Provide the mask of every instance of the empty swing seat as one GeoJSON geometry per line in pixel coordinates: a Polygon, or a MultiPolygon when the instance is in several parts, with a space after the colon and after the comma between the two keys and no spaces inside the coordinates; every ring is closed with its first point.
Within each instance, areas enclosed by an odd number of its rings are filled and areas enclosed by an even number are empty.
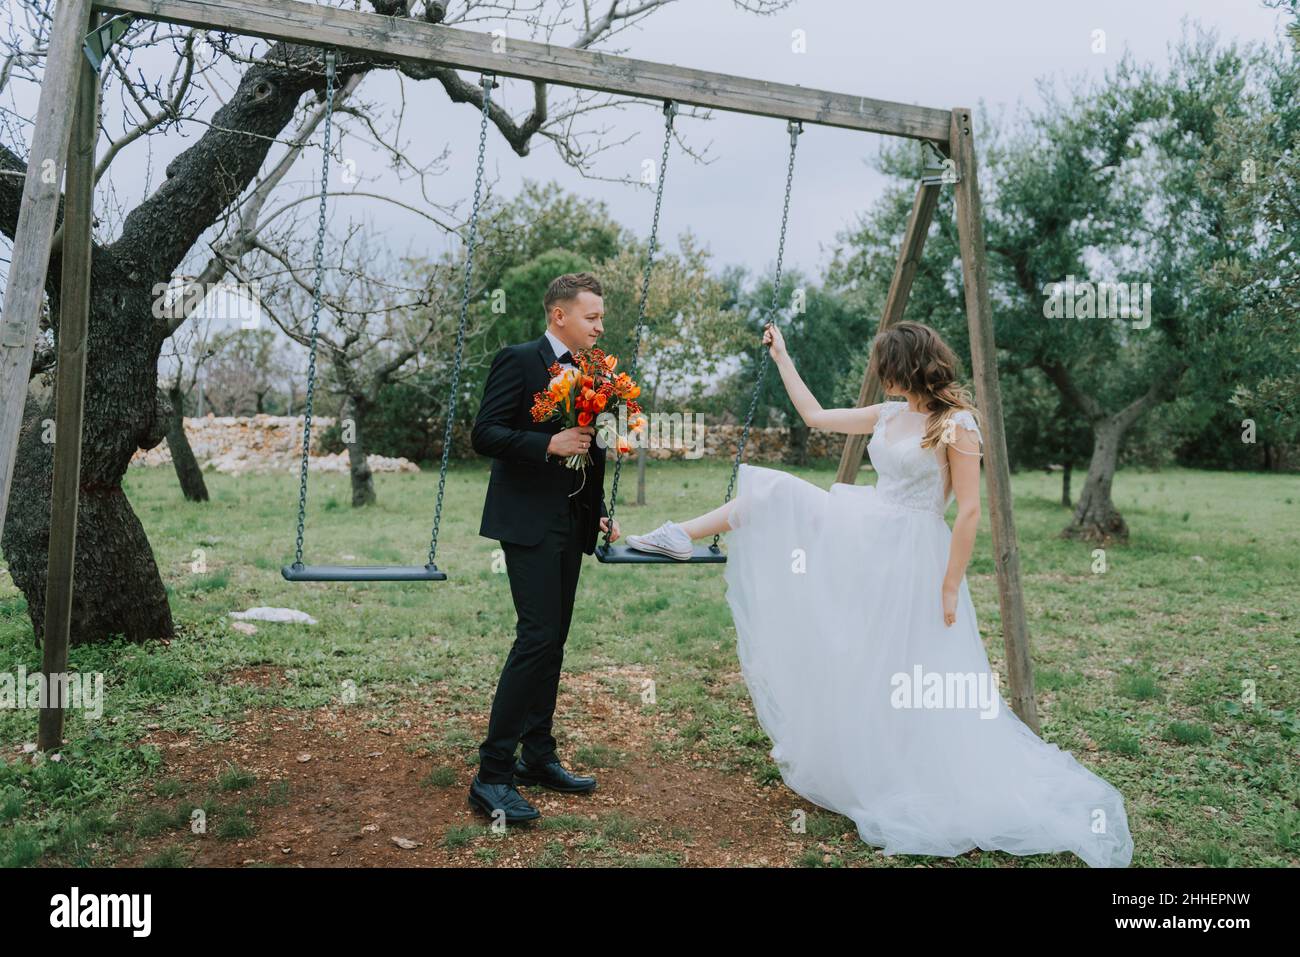
{"type": "MultiPolygon", "coordinates": [[[[482,77],[483,97],[474,197],[466,246],[466,266],[454,355],[436,503],[428,553],[429,562],[423,565],[309,565],[302,562],[308,484],[312,413],[316,379],[317,333],[321,309],[324,268],[321,250],[317,249],[312,295],[310,350],[303,436],[295,561],[282,567],[282,577],[289,582],[435,582],[447,580],[447,574],[434,565],[456,406],[456,400],[469,312],[473,259],[476,246],[491,91],[496,85],[489,73],[482,77]]],[[[318,238],[326,232],[331,130],[334,109],[335,51],[329,48],[325,54],[325,88],[324,141],[319,194],[318,238]]]]}
{"type": "Polygon", "coordinates": [[[701,563],[726,563],[726,555],[718,546],[699,544],[693,545],[693,554],[689,559],[681,560],[657,553],[641,551],[623,544],[601,545],[596,546],[595,556],[599,562],[609,564],[632,564],[655,563],[680,564],[701,563]]]}
{"type": "Polygon", "coordinates": [[[420,566],[380,565],[359,566],[353,565],[321,565],[291,564],[282,567],[282,575],[287,581],[298,582],[318,581],[331,582],[410,581],[446,581],[447,574],[431,564],[420,566]]]}

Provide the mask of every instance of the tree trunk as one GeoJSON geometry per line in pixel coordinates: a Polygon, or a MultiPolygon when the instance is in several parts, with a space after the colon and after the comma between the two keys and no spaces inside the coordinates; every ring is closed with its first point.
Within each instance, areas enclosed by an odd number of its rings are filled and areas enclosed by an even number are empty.
{"type": "Polygon", "coordinates": [[[1072,462],[1066,461],[1063,468],[1062,481],[1062,494],[1061,503],[1064,508],[1071,508],[1071,497],[1072,462]]]}
{"type": "Polygon", "coordinates": [[[209,498],[202,472],[190,445],[184,428],[183,405],[183,395],[178,383],[173,383],[169,388],[167,395],[172,411],[169,417],[166,437],[174,468],[186,501],[207,502],[209,498]]]}
{"type": "Polygon", "coordinates": [[[635,505],[642,506],[646,504],[646,469],[648,454],[645,444],[637,445],[637,491],[635,505]]]}
{"type": "Polygon", "coordinates": [[[1119,447],[1126,428],[1114,418],[1098,421],[1094,426],[1094,448],[1083,488],[1071,523],[1061,532],[1061,537],[1103,543],[1111,541],[1128,541],[1128,530],[1126,524],[1112,502],[1112,484],[1117,464],[1119,447]]]}
{"type": "Polygon", "coordinates": [[[811,431],[797,415],[795,420],[789,427],[789,434],[786,459],[789,464],[800,466],[806,465],[808,461],[808,445],[811,431]]]}
{"type": "MultiPolygon", "coordinates": [[[[352,394],[344,405],[345,417],[352,419],[351,442],[345,442],[349,455],[353,507],[360,507],[373,504],[377,501],[372,472],[368,464],[368,454],[363,441],[363,412],[366,407],[365,398],[352,394]]],[[[344,438],[348,435],[345,422],[344,438]]]]}
{"type": "MultiPolygon", "coordinates": [[[[644,442],[636,445],[637,481],[637,487],[635,505],[644,506],[647,500],[646,493],[648,450],[644,442]]],[[[657,376],[649,392],[649,408],[659,408],[658,400],[660,385],[659,377],[657,376]]],[[[641,436],[645,439],[649,430],[641,436]]]]}
{"type": "MultiPolygon", "coordinates": [[[[127,275],[103,248],[93,252],[73,599],[70,639],[72,645],[105,640],[117,634],[133,641],[174,638],[174,623],[151,545],[120,484],[136,448],[151,449],[163,439],[171,409],[155,383],[160,341],[140,331],[152,328],[150,286],[127,275]]],[[[16,586],[23,592],[37,642],[43,641],[54,447],[47,430],[52,429],[53,409],[30,395],[26,399],[2,547],[16,586]]],[[[58,315],[57,291],[50,289],[52,318],[58,315]]],[[[52,257],[51,276],[59,277],[61,263],[52,257]]]]}

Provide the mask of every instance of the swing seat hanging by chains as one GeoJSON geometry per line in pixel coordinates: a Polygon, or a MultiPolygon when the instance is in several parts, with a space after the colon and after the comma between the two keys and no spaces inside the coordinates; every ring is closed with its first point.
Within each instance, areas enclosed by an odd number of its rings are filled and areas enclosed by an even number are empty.
{"type": "MultiPolygon", "coordinates": [[[[598,561],[608,564],[687,564],[726,563],[726,556],[719,544],[720,535],[714,535],[710,544],[693,544],[691,557],[684,559],[638,550],[625,545],[610,545],[622,455],[616,463],[609,510],[609,526],[603,542],[595,550],[598,561]]],[[[673,111],[669,103],[665,108],[667,116],[666,131],[656,203],[643,282],[632,362],[632,375],[635,371],[645,314],[653,256],[655,248],[666,165],[671,134],[673,111]]],[[[772,287],[772,297],[767,314],[769,320],[775,323],[781,287],[784,250],[798,136],[802,131],[802,123],[789,121],[790,146],[775,274],[772,287]]],[[[767,349],[763,348],[748,410],[723,503],[730,501],[761,393],[768,357],[767,349]]]]}
{"type": "Polygon", "coordinates": [[[325,54],[326,89],[325,94],[324,139],[318,226],[314,258],[315,271],[313,294],[307,392],[305,410],[295,561],[282,567],[282,577],[291,582],[445,581],[448,576],[436,566],[435,560],[468,315],[484,166],[485,148],[491,89],[496,85],[490,73],[482,77],[483,97],[474,196],[468,234],[460,313],[445,427],[436,504],[427,564],[421,565],[308,565],[303,562],[303,553],[311,425],[316,376],[317,336],[322,299],[324,239],[326,224],[331,129],[335,89],[335,52],[331,50],[325,54]]]}
{"type": "MultiPolygon", "coordinates": [[[[633,351],[629,366],[629,374],[635,379],[645,318],[660,216],[673,123],[678,106],[670,100],[664,103],[665,132],[656,193],[656,198],[635,328],[633,351]]],[[[623,544],[611,544],[611,540],[621,470],[624,456],[620,454],[616,461],[611,490],[607,529],[602,543],[595,547],[595,556],[599,562],[606,564],[635,564],[678,561],[661,555],[637,551],[623,544]]],[[[725,562],[725,556],[716,545],[712,547],[697,546],[689,562],[725,562]]]]}

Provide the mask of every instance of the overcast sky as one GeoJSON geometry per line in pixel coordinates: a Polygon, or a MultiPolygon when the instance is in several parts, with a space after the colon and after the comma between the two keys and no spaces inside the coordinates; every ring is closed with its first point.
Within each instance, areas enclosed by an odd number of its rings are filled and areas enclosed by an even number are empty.
{"type": "MultiPolygon", "coordinates": [[[[1085,3],[1038,0],[879,2],[863,0],[801,0],[776,16],[762,18],[739,10],[728,0],[680,0],[612,41],[632,57],[946,109],[962,105],[1010,111],[1039,103],[1038,80],[1101,76],[1128,49],[1140,60],[1163,64],[1188,23],[1216,30],[1223,40],[1278,42],[1280,15],[1254,0],[1099,0],[1085,3]],[[792,36],[797,29],[806,37],[806,53],[792,52],[792,36]],[[1105,53],[1092,52],[1096,30],[1105,31],[1105,53]]],[[[713,111],[711,122],[680,118],[679,131],[697,150],[707,146],[715,162],[700,166],[673,147],[660,235],[667,244],[689,227],[712,252],[716,268],[736,263],[760,271],[774,260],[788,139],[783,121],[713,111]]],[[[878,136],[807,124],[799,146],[786,262],[814,272],[824,263],[826,246],[880,194],[884,182],[869,166],[882,141],[878,136]]],[[[430,158],[448,148],[450,167],[433,184],[437,201],[472,194],[478,113],[472,106],[451,104],[435,83],[405,84],[402,91],[392,73],[368,76],[361,91],[367,101],[394,104],[403,91],[408,102],[403,136],[410,155],[430,158]]],[[[584,178],[561,161],[549,143],[538,139],[533,155],[520,159],[490,130],[488,142],[489,174],[504,195],[514,194],[523,179],[557,180],[566,188],[607,202],[616,219],[643,234],[650,225],[653,196],[647,189],[584,178]]],[[[658,156],[663,129],[659,103],[604,114],[616,128],[609,141],[631,136],[630,142],[603,155],[596,173],[608,177],[636,175],[644,159],[658,156]]],[[[155,187],[168,160],[203,131],[191,123],[188,137],[152,137],[114,164],[112,175],[118,202],[128,209],[145,189],[155,187]]],[[[395,251],[433,252],[446,242],[422,218],[376,201],[349,200],[337,216],[367,219],[395,251]]],[[[532,85],[507,78],[497,94],[519,119],[528,114],[532,85]]],[[[318,170],[318,152],[299,162],[294,176],[308,190],[318,170]]],[[[350,153],[365,174],[385,168],[381,157],[350,153]]],[[[366,187],[403,198],[401,188],[382,183],[366,187]]],[[[19,110],[34,111],[34,97],[18,101],[19,110]]],[[[572,35],[561,30],[554,41],[571,43],[572,35]]]]}
{"type": "MultiPolygon", "coordinates": [[[[1141,61],[1168,62],[1168,46],[1182,35],[1185,19],[1219,31],[1221,38],[1277,42],[1279,16],[1254,0],[1094,0],[1082,3],[1059,0],[933,0],[905,3],[870,0],[803,0],[774,17],[762,18],[736,10],[728,0],[692,0],[667,8],[615,39],[637,58],[945,109],[960,106],[1011,110],[1039,103],[1038,79],[1101,76],[1128,49],[1141,61]],[[807,53],[791,53],[791,35],[797,29],[806,33],[807,53]],[[1093,30],[1105,30],[1106,53],[1092,53],[1093,30]]],[[[692,144],[710,144],[714,163],[702,167],[675,150],[670,159],[661,231],[668,238],[689,227],[709,246],[718,265],[737,263],[758,271],[774,261],[788,143],[783,121],[714,111],[710,123],[681,121],[679,129],[692,144]]],[[[883,137],[805,123],[794,182],[787,260],[812,271],[824,261],[823,249],[877,197],[884,183],[871,167],[883,137]]],[[[490,166],[503,191],[512,194],[522,178],[555,179],[568,188],[606,201],[616,218],[643,233],[650,227],[653,197],[647,190],[586,180],[564,165],[549,146],[522,160],[489,138],[490,166]]],[[[607,175],[624,175],[661,149],[662,119],[657,105],[612,116],[638,137],[605,157],[607,175]]],[[[463,160],[445,176],[447,188],[472,193],[475,113],[438,103],[439,137],[430,141],[430,149],[447,139],[463,160]]],[[[531,92],[521,81],[505,81],[505,102],[523,115],[531,92]]]]}

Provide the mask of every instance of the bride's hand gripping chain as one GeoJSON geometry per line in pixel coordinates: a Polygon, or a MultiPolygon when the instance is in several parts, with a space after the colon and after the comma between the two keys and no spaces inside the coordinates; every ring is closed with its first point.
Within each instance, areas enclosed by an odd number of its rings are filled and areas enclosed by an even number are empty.
{"type": "Polygon", "coordinates": [[[783,335],[773,322],[768,322],[764,329],[762,343],[769,348],[770,357],[775,361],[787,356],[783,335]]]}
{"type": "Polygon", "coordinates": [[[849,434],[869,434],[875,426],[880,405],[848,408],[825,409],[801,378],[786,348],[783,335],[774,323],[769,322],[764,328],[762,342],[766,346],[781,376],[783,384],[796,410],[806,426],[810,428],[849,434]]]}

